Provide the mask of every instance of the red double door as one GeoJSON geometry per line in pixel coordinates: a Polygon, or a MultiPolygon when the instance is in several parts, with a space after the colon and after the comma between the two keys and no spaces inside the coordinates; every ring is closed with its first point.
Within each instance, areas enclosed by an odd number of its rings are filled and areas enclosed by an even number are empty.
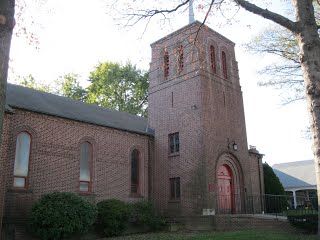
{"type": "Polygon", "coordinates": [[[223,165],[219,167],[218,172],[218,196],[219,212],[228,214],[233,212],[234,201],[233,184],[233,178],[231,169],[227,166],[223,165]]]}

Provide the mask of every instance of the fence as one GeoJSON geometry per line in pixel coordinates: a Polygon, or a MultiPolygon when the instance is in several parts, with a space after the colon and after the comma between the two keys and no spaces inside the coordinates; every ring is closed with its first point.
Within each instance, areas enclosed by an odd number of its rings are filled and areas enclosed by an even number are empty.
{"type": "Polygon", "coordinates": [[[305,198],[301,197],[298,202],[302,203],[295,209],[293,206],[293,197],[288,195],[273,195],[269,194],[259,195],[254,195],[236,194],[230,195],[219,195],[215,197],[216,205],[217,206],[216,211],[217,214],[261,214],[278,215],[282,215],[287,216],[288,210],[293,211],[308,211],[312,210],[317,211],[318,209],[318,201],[316,197],[312,198],[311,197],[305,198]]]}

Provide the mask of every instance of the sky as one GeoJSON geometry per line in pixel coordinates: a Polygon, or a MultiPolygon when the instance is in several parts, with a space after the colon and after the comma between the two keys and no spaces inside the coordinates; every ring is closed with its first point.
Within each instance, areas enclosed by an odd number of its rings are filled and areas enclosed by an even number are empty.
{"type": "MultiPolygon", "coordinates": [[[[81,0],[47,0],[43,5],[28,5],[24,22],[37,36],[39,40],[39,45],[29,44],[24,37],[14,35],[11,43],[9,81],[14,83],[18,76],[25,76],[31,73],[40,83],[51,83],[60,76],[70,72],[79,74],[82,84],[86,87],[88,75],[99,62],[108,61],[123,63],[129,61],[141,69],[148,70],[151,57],[151,51],[150,44],[160,38],[188,24],[188,11],[170,17],[170,21],[164,22],[156,18],[146,28],[146,21],[131,27],[123,26],[124,19],[122,14],[109,7],[112,0],[91,0],[90,2],[81,0]],[[35,24],[28,24],[34,19],[35,24]]],[[[311,141],[304,137],[304,132],[309,124],[309,120],[305,102],[301,102],[282,106],[280,92],[271,88],[261,87],[256,84],[265,78],[257,72],[264,66],[275,59],[270,56],[253,55],[245,50],[244,45],[265,28],[270,26],[270,22],[259,17],[235,8],[232,6],[224,11],[225,17],[217,11],[208,18],[207,25],[236,43],[236,58],[239,65],[240,83],[242,87],[244,103],[248,144],[255,146],[261,153],[265,154],[264,159],[269,165],[279,163],[312,159],[311,141]]],[[[287,13],[286,1],[274,1],[266,5],[269,9],[282,13],[287,13]]],[[[202,22],[205,11],[199,8],[199,3],[195,0],[195,18],[202,22]]],[[[150,1],[141,1],[143,7],[147,6],[150,1]]],[[[18,28],[24,23],[17,23],[18,28]]],[[[125,8],[126,4],[120,7],[125,8]]],[[[116,5],[116,10],[120,9],[116,5]]]]}

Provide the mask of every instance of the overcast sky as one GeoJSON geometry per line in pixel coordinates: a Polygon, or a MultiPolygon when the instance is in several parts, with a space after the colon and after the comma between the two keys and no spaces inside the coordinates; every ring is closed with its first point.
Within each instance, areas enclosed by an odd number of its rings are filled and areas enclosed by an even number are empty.
{"type": "MultiPolygon", "coordinates": [[[[87,84],[86,80],[90,72],[98,62],[107,61],[113,61],[123,63],[130,61],[141,69],[148,70],[151,54],[150,44],[160,38],[188,24],[188,13],[176,14],[169,22],[163,23],[156,19],[150,23],[145,32],[145,22],[132,27],[126,28],[120,25],[119,15],[114,11],[110,11],[107,0],[91,0],[90,2],[81,0],[47,0],[47,4],[39,8],[35,6],[28,6],[28,15],[33,17],[37,23],[31,28],[39,37],[40,42],[38,50],[28,44],[24,38],[14,36],[12,41],[11,56],[11,70],[9,74],[9,81],[13,83],[16,77],[31,74],[39,81],[49,83],[69,72],[80,74],[83,86],[87,84]]],[[[271,165],[277,163],[312,159],[311,141],[304,138],[303,132],[309,124],[305,101],[298,103],[282,106],[280,92],[274,89],[257,86],[257,82],[264,79],[256,72],[275,59],[269,56],[258,56],[247,53],[243,45],[249,41],[266,27],[270,26],[270,22],[241,10],[237,12],[232,7],[233,11],[225,11],[227,16],[223,17],[218,13],[210,16],[207,25],[236,43],[236,58],[239,63],[240,81],[243,93],[247,132],[248,144],[256,146],[261,153],[265,154],[264,160],[271,165]],[[231,24],[226,19],[236,14],[231,24]]],[[[282,13],[287,10],[284,1],[276,1],[277,3],[267,7],[282,13]]],[[[198,9],[198,4],[195,0],[195,14],[197,20],[202,21],[204,12],[198,9]]]]}

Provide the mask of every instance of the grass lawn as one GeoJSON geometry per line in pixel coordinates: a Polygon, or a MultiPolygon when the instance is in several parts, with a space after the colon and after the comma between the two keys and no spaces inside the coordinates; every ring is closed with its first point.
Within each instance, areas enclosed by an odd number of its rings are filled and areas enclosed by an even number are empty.
{"type": "Polygon", "coordinates": [[[319,239],[314,235],[290,235],[286,233],[273,232],[269,231],[255,231],[246,231],[224,232],[202,233],[154,233],[135,235],[118,237],[110,239],[117,240],[174,240],[212,240],[210,239],[219,240],[263,240],[303,240],[314,240],[319,239]]]}

